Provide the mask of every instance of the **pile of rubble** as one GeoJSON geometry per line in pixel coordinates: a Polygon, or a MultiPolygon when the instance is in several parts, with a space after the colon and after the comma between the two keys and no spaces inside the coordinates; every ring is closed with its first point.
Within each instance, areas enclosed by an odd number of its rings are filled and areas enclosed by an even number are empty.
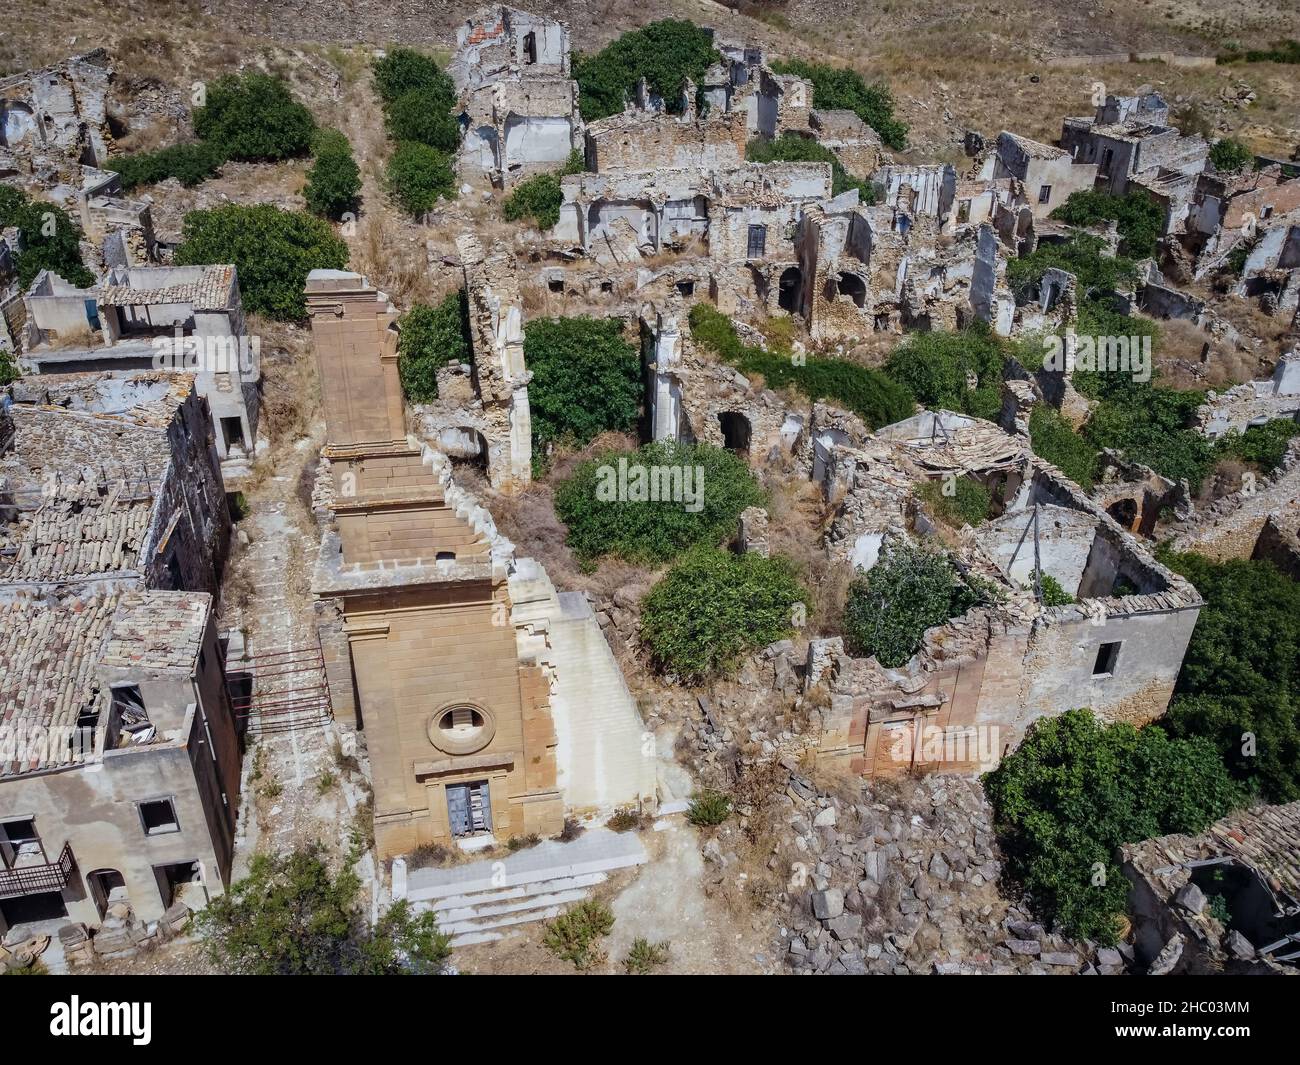
{"type": "Polygon", "coordinates": [[[176,902],[166,910],[160,920],[146,924],[141,922],[129,905],[121,903],[110,905],[101,924],[93,933],[80,923],[70,923],[59,929],[59,936],[68,966],[87,966],[102,960],[107,961],[133,958],[181,935],[189,928],[192,912],[184,902],[176,902]]]}

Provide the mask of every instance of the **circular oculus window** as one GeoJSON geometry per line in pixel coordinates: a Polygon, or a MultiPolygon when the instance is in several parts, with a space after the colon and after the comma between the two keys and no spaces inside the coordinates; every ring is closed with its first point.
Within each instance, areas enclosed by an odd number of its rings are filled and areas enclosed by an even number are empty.
{"type": "Polygon", "coordinates": [[[490,712],[477,704],[467,703],[451,703],[442,707],[431,716],[427,730],[429,739],[434,746],[448,754],[457,755],[473,754],[488,745],[495,733],[495,720],[490,712]]]}

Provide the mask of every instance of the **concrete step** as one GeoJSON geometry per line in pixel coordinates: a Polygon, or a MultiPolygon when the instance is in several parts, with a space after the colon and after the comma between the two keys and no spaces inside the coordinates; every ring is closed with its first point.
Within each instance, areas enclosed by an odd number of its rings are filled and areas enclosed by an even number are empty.
{"type": "Polygon", "coordinates": [[[581,901],[589,895],[588,889],[581,888],[564,891],[546,892],[514,902],[465,907],[438,912],[439,925],[441,929],[457,928],[464,924],[478,925],[482,921],[500,917],[525,914],[540,909],[549,909],[555,906],[564,906],[581,901]]]}
{"type": "Polygon", "coordinates": [[[528,899],[553,892],[592,887],[604,882],[608,875],[602,871],[575,877],[570,877],[538,882],[490,891],[451,896],[419,903],[420,909],[427,909],[440,915],[444,912],[469,907],[485,906],[528,899]]]}
{"type": "Polygon", "coordinates": [[[458,938],[467,934],[480,934],[486,932],[501,932],[521,925],[553,919],[567,909],[567,905],[553,905],[544,908],[479,920],[468,920],[439,927],[439,931],[452,937],[452,946],[465,944],[458,938]]]}

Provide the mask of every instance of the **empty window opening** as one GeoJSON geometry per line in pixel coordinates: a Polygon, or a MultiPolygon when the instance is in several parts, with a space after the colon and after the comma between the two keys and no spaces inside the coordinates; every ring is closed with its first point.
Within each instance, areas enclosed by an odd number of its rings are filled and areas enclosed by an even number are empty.
{"type": "Polygon", "coordinates": [[[748,225],[747,258],[760,258],[765,255],[767,226],[763,225],[748,225]]]}
{"type": "Polygon", "coordinates": [[[866,301],[866,286],[864,281],[860,276],[850,273],[839,274],[836,287],[838,295],[848,296],[858,308],[863,308],[866,301]]]}
{"type": "Polygon", "coordinates": [[[0,821],[0,862],[6,868],[14,868],[24,865],[46,863],[45,851],[36,831],[34,820],[29,818],[0,821]]]}
{"type": "Polygon", "coordinates": [[[719,413],[718,417],[723,437],[725,447],[730,450],[745,453],[749,451],[752,432],[750,421],[744,415],[737,412],[728,411],[719,413]]]}
{"type": "Polygon", "coordinates": [[[173,803],[169,797],[141,802],[138,806],[142,825],[146,835],[158,835],[180,831],[180,827],[173,803]]]}
{"type": "Polygon", "coordinates": [[[1110,676],[1114,674],[1121,642],[1110,642],[1102,644],[1099,648],[1092,672],[1093,677],[1110,676]]]}
{"type": "Polygon", "coordinates": [[[523,60],[526,65],[531,65],[537,63],[537,54],[536,37],[535,32],[530,31],[524,35],[523,42],[523,60]]]}
{"type": "Polygon", "coordinates": [[[613,292],[614,286],[613,282],[610,280],[605,280],[600,283],[600,291],[607,294],[613,292]]]}
{"type": "Polygon", "coordinates": [[[463,837],[482,832],[490,832],[492,825],[489,784],[486,780],[464,784],[450,785],[446,787],[450,829],[454,837],[463,837]]]}
{"type": "Polygon", "coordinates": [[[803,280],[801,270],[797,267],[789,267],[781,273],[778,285],[778,304],[780,308],[792,314],[798,313],[802,304],[802,288],[803,280]]]}
{"type": "Polygon", "coordinates": [[[562,294],[564,290],[564,282],[562,278],[550,278],[547,283],[548,290],[552,293],[562,294]]]}
{"type": "Polygon", "coordinates": [[[676,289],[681,295],[689,297],[694,294],[695,282],[692,280],[684,280],[676,283],[676,289]]]}
{"type": "Polygon", "coordinates": [[[1050,200],[1052,187],[1049,185],[1040,186],[1038,202],[1041,204],[1047,204],[1050,200]]]}
{"type": "Polygon", "coordinates": [[[438,561],[455,561],[456,557],[456,553],[453,551],[440,551],[436,553],[435,560],[438,561]]]}
{"type": "Polygon", "coordinates": [[[961,224],[970,222],[971,206],[971,201],[968,199],[960,200],[958,205],[957,222],[961,224]]]}
{"type": "Polygon", "coordinates": [[[107,746],[117,746],[120,741],[139,744],[146,743],[153,739],[156,730],[150,721],[138,685],[129,685],[111,688],[110,725],[111,734],[107,746]]]}

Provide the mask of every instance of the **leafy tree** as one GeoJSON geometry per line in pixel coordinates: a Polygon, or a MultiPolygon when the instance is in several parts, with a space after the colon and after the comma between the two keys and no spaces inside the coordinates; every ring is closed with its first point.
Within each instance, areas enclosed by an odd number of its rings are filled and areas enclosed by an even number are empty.
{"type": "Polygon", "coordinates": [[[574,54],[572,65],[573,75],[578,84],[581,116],[587,122],[621,113],[634,92],[640,78],[645,77],[650,91],[661,97],[667,111],[680,113],[682,92],[687,79],[698,86],[709,66],[720,57],[713,45],[711,32],[685,20],[664,19],[623,34],[599,52],[591,55],[574,54]]]}
{"type": "Polygon", "coordinates": [[[978,323],[960,332],[937,331],[911,334],[887,359],[883,370],[892,378],[907,387],[918,402],[933,409],[940,408],[974,414],[973,405],[978,407],[981,413],[992,407],[995,415],[1000,403],[1002,377],[1005,358],[1002,344],[986,325],[978,323]],[[968,378],[975,376],[976,389],[968,388],[968,378]],[[976,392],[992,394],[991,405],[984,395],[976,396],[976,392]]]}
{"type": "Polygon", "coordinates": [[[991,591],[962,577],[946,555],[919,545],[898,541],[888,544],[871,570],[855,579],[850,588],[844,623],[848,646],[855,655],[875,656],[881,665],[891,668],[903,665],[919,650],[925,630],[960,615],[991,596],[991,591]]]}
{"type": "Polygon", "coordinates": [[[453,199],[455,187],[455,178],[450,155],[419,142],[403,142],[397,146],[388,166],[387,177],[390,191],[405,210],[416,216],[422,215],[432,209],[440,199],[453,199]]]}
{"type": "Polygon", "coordinates": [[[743,461],[728,451],[705,444],[685,445],[657,441],[632,452],[610,451],[580,465],[555,491],[556,513],[568,527],[567,542],[579,559],[588,563],[603,555],[614,555],[635,563],[652,564],[665,563],[696,544],[716,545],[735,530],[740,512],[766,498],[743,461]],[[641,485],[649,486],[651,474],[663,474],[666,481],[671,470],[679,475],[679,499],[664,498],[640,500],[637,493],[641,485]],[[615,497],[621,458],[628,469],[624,498],[615,497]],[[690,472],[692,497],[687,499],[685,475],[690,472]]]}
{"type": "Polygon", "coordinates": [[[360,172],[352,153],[350,143],[344,134],[335,130],[322,130],[316,136],[313,143],[315,162],[308,172],[303,194],[309,210],[315,214],[334,219],[355,208],[357,199],[362,187],[360,172]]]}
{"type": "Polygon", "coordinates": [[[1161,551],[1160,560],[1190,580],[1205,601],[1184,657],[1171,709],[1161,723],[1175,736],[1203,736],[1213,743],[1234,777],[1271,803],[1300,800],[1300,585],[1267,561],[1234,560],[1218,564],[1198,555],[1161,551]]]}
{"type": "Polygon", "coordinates": [[[1191,485],[1199,484],[1215,462],[1215,446],[1189,427],[1197,409],[1204,401],[1203,392],[1180,391],[1134,380],[1128,375],[1116,373],[1075,373],[1075,385],[1083,394],[1102,399],[1084,427],[1084,435],[1096,451],[1111,448],[1173,480],[1186,479],[1191,485]]]}
{"type": "Polygon", "coordinates": [[[399,319],[399,375],[406,398],[413,403],[430,403],[438,397],[437,369],[450,363],[468,363],[472,361],[472,343],[469,332],[467,298],[464,288],[448,295],[436,306],[417,303],[399,319]]]}
{"type": "Polygon", "coordinates": [[[189,212],[183,222],[182,242],[175,252],[176,265],[234,263],[245,309],[282,320],[299,320],[305,316],[304,289],[308,273],[314,269],[343,269],[348,262],[348,248],[326,221],[301,212],[288,212],[271,205],[226,204],[213,209],[189,212]]]}
{"type": "Polygon", "coordinates": [[[533,376],[528,389],[535,448],[562,441],[583,445],[605,430],[632,431],[639,415],[642,387],[639,351],[623,338],[621,324],[618,320],[581,317],[530,320],[525,329],[524,360],[533,376]]]}
{"type": "Polygon", "coordinates": [[[19,230],[23,249],[17,256],[15,264],[20,287],[26,289],[42,270],[50,270],[75,286],[86,287],[94,284],[94,277],[81,260],[80,231],[66,211],[57,205],[42,201],[32,202],[22,190],[0,184],[0,229],[15,227],[19,230]]]}
{"type": "Polygon", "coordinates": [[[1119,916],[1126,908],[1128,882],[1113,860],[1118,846],[1170,833],[1197,833],[1232,809],[1242,798],[1211,745],[1203,739],[1172,739],[1158,727],[1137,730],[1125,723],[1102,725],[1084,708],[1034,722],[1021,745],[984,779],[1010,873],[1024,887],[1042,918],[1062,923],[1067,934],[1110,944],[1116,942],[1119,916]]]}
{"type": "Polygon", "coordinates": [[[950,482],[943,480],[927,480],[916,493],[927,505],[935,518],[958,530],[965,524],[975,527],[987,520],[992,506],[992,496],[988,489],[971,477],[965,475],[950,482]],[[952,486],[952,494],[945,494],[949,482],[952,486]]]}
{"type": "Polygon", "coordinates": [[[1082,190],[1072,193],[1065,203],[1053,210],[1051,217],[1073,226],[1088,226],[1111,220],[1117,221],[1121,241],[1120,252],[1137,259],[1153,256],[1164,227],[1164,211],[1157,202],[1143,191],[1132,189],[1122,196],[1099,190],[1082,190]]]}
{"type": "Polygon", "coordinates": [[[335,873],[328,867],[320,844],[312,844],[285,855],[254,855],[248,877],[213,899],[196,920],[211,960],[225,972],[244,975],[422,975],[440,973],[450,952],[449,937],[439,933],[433,913],[415,914],[404,899],[391,907],[371,929],[362,908],[360,880],[350,868],[335,873]]]}
{"type": "Polygon", "coordinates": [[[771,350],[743,344],[729,318],[706,303],[698,303],[690,310],[689,321],[694,338],[746,375],[762,375],[769,388],[794,387],[812,400],[830,400],[859,415],[873,429],[911,417],[916,407],[907,388],[886,374],[845,360],[806,355],[797,363],[791,352],[779,350],[775,344],[771,350]]]}
{"type": "Polygon", "coordinates": [[[733,671],[746,654],[793,634],[796,605],[807,600],[790,561],[781,557],[765,558],[753,553],[739,555],[704,544],[686,554],[648,593],[642,605],[641,635],[658,668],[693,683],[733,671]]]}
{"type": "Polygon", "coordinates": [[[228,159],[254,161],[283,159],[304,154],[309,150],[316,126],[310,112],[294,99],[287,85],[280,78],[254,71],[239,75],[230,75],[220,78],[208,88],[205,106],[194,109],[193,118],[195,133],[221,150],[228,159]]]}
{"type": "Polygon", "coordinates": [[[870,182],[847,172],[834,152],[810,138],[791,133],[786,133],[775,139],[757,138],[750,140],[746,146],[745,157],[748,161],[761,163],[780,162],[830,162],[832,169],[832,195],[837,196],[854,188],[858,189],[861,203],[868,205],[876,203],[876,190],[870,182]]]}
{"type": "Polygon", "coordinates": [[[1222,138],[1214,143],[1210,149],[1208,159],[1213,168],[1220,173],[1228,174],[1237,173],[1253,164],[1254,157],[1252,152],[1240,141],[1234,138],[1222,138]]]}
{"type": "Polygon", "coordinates": [[[389,137],[396,142],[410,141],[422,143],[443,152],[454,153],[459,148],[461,132],[459,123],[451,110],[452,102],[440,90],[426,87],[414,89],[399,96],[386,105],[386,118],[389,137]]]}
{"type": "Polygon", "coordinates": [[[216,175],[227,158],[221,147],[209,142],[201,141],[173,145],[156,151],[136,153],[117,157],[108,161],[107,168],[119,173],[124,192],[175,177],[184,187],[192,187],[216,175]]]}
{"type": "Polygon", "coordinates": [[[1035,455],[1056,466],[1068,477],[1086,491],[1093,487],[1097,453],[1093,446],[1072,428],[1065,418],[1047,404],[1037,404],[1032,409],[1029,422],[1031,447],[1035,455]]]}
{"type": "Polygon", "coordinates": [[[1029,255],[1009,260],[1007,268],[1008,281],[1020,301],[1026,300],[1037,288],[1045,271],[1053,267],[1074,274],[1078,280],[1081,300],[1093,294],[1129,287],[1137,281],[1136,265],[1128,258],[1108,256],[1104,240],[1091,234],[1079,233],[1067,241],[1059,243],[1042,243],[1029,255]]]}
{"type": "Polygon", "coordinates": [[[905,149],[908,127],[894,116],[895,103],[889,89],[882,84],[870,85],[854,70],[798,60],[782,60],[771,64],[777,73],[795,75],[811,81],[813,88],[813,101],[817,108],[823,110],[847,109],[855,112],[864,122],[878,133],[886,146],[895,150],[905,149]]]}
{"type": "Polygon", "coordinates": [[[386,107],[407,93],[419,90],[433,93],[444,103],[437,109],[447,112],[454,104],[456,93],[450,77],[440,69],[436,61],[428,56],[408,48],[395,48],[374,61],[372,67],[377,92],[386,107]]]}

